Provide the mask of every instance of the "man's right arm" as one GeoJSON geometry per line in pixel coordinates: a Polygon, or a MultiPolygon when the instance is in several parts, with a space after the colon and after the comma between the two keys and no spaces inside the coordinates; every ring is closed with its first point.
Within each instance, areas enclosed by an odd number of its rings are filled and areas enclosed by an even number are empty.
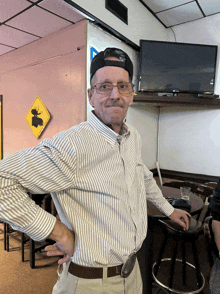
{"type": "Polygon", "coordinates": [[[9,175],[3,176],[1,172],[0,181],[0,218],[2,221],[10,224],[14,230],[17,230],[25,233],[30,236],[33,240],[37,241],[41,241],[47,238],[51,233],[55,225],[56,219],[53,215],[47,212],[34,202],[29,196],[24,188],[14,179],[9,177],[9,175]]]}
{"type": "Polygon", "coordinates": [[[75,158],[74,147],[70,148],[68,138],[58,137],[51,140],[47,139],[43,141],[36,147],[23,150],[16,153],[1,161],[0,162],[0,219],[10,224],[16,230],[24,232],[34,240],[41,241],[49,237],[55,226],[56,218],[37,205],[29,196],[27,192],[35,194],[42,194],[56,192],[69,188],[73,185],[75,176],[75,158]]]}
{"type": "Polygon", "coordinates": [[[0,177],[1,188],[0,193],[0,197],[1,219],[11,225],[13,229],[24,232],[36,241],[41,241],[47,238],[53,239],[56,243],[54,245],[45,247],[48,256],[61,255],[65,256],[59,260],[59,264],[69,261],[73,254],[75,245],[75,236],[74,232],[70,230],[59,220],[36,204],[29,196],[21,185],[14,180],[8,178],[0,177]]]}

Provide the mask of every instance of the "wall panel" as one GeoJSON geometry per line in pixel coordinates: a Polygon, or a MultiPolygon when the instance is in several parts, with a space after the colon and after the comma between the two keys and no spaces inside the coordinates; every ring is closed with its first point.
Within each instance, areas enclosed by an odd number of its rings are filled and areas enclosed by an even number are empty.
{"type": "Polygon", "coordinates": [[[86,118],[86,66],[87,21],[83,21],[44,38],[5,55],[1,56],[0,61],[4,62],[4,58],[11,61],[11,65],[15,59],[15,68],[6,69],[1,76],[1,92],[4,98],[4,158],[18,150],[37,145],[43,138],[51,138],[57,133],[69,128],[85,120],[86,118]],[[51,115],[51,120],[39,139],[35,138],[25,118],[37,95],[41,98],[51,115]],[[28,56],[24,66],[18,62],[20,58],[24,60],[24,56],[28,56]],[[29,54],[35,58],[29,58],[29,54]],[[54,47],[54,44],[60,44],[58,45],[54,47]],[[45,56],[43,53],[45,48],[45,56]]]}

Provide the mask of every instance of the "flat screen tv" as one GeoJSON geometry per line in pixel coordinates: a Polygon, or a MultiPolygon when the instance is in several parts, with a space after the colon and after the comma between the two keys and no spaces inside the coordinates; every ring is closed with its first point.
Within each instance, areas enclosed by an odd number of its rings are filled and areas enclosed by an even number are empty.
{"type": "Polygon", "coordinates": [[[171,42],[140,40],[140,55],[139,80],[138,91],[170,93],[174,92],[189,93],[214,94],[215,73],[217,53],[217,46],[211,45],[190,44],[186,43],[171,42]]]}

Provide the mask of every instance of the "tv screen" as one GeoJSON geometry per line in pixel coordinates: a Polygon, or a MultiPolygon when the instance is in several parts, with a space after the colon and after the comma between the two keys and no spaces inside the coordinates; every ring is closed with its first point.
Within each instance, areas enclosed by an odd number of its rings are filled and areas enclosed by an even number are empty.
{"type": "Polygon", "coordinates": [[[141,91],[164,92],[168,93],[173,92],[213,94],[214,90],[215,73],[217,52],[217,46],[168,42],[141,40],[140,43],[140,64],[139,85],[138,90],[141,91]]]}

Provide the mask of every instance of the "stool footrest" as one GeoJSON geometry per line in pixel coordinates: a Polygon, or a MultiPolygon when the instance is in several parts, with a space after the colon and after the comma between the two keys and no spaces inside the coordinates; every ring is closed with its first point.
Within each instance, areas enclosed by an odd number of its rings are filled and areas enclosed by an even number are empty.
{"type": "MultiPolygon", "coordinates": [[[[184,290],[184,291],[173,288],[170,287],[162,282],[157,278],[157,274],[155,274],[155,268],[157,267],[157,263],[156,261],[153,265],[152,270],[153,279],[155,280],[157,284],[165,289],[174,293],[183,294],[189,294],[200,293],[204,287],[205,285],[205,280],[204,276],[200,271],[200,275],[202,282],[202,284],[199,289],[191,290],[184,290]]],[[[195,270],[196,270],[196,267],[188,262],[186,260],[185,264],[191,268],[195,270]]],[[[166,261],[167,262],[171,262],[171,258],[165,258],[161,260],[161,264],[166,261]]],[[[184,262],[180,259],[176,259],[176,262],[184,262]]]]}

